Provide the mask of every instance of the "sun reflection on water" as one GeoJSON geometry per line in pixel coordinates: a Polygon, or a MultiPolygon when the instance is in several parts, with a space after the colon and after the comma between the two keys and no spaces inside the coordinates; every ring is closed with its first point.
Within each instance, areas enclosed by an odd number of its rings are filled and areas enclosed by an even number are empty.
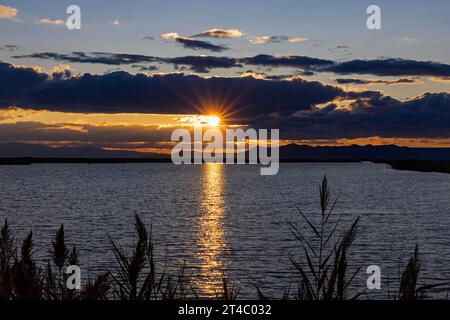
{"type": "Polygon", "coordinates": [[[224,164],[207,163],[202,165],[203,175],[201,202],[201,215],[198,222],[199,226],[198,247],[199,245],[198,257],[200,264],[200,279],[197,285],[203,295],[207,297],[215,297],[217,292],[219,292],[222,285],[222,278],[225,267],[225,263],[223,260],[223,254],[227,248],[223,223],[225,213],[223,196],[224,182],[224,164]]]}

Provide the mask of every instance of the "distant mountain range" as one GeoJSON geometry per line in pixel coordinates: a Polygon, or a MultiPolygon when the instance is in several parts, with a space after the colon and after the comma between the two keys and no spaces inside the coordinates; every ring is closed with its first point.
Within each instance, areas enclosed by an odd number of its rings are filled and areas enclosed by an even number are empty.
{"type": "Polygon", "coordinates": [[[450,148],[417,148],[401,147],[394,145],[372,146],[373,145],[360,146],[356,145],[348,146],[331,146],[315,147],[304,145],[291,144],[280,148],[280,159],[285,160],[325,160],[329,159],[340,160],[358,160],[381,159],[387,160],[391,159],[406,160],[450,160],[450,148]]]}
{"type": "MultiPolygon", "coordinates": [[[[377,160],[381,159],[388,160],[450,160],[450,148],[417,148],[401,147],[393,145],[375,146],[370,145],[364,146],[331,146],[315,147],[304,145],[291,144],[280,148],[280,159],[285,161],[320,160],[377,160]]],[[[17,143],[7,143],[5,144],[0,144],[0,158],[20,158],[24,157],[41,158],[112,158],[116,159],[121,158],[170,158],[168,154],[149,153],[145,153],[130,151],[106,150],[96,147],[50,147],[45,145],[17,143]]]]}

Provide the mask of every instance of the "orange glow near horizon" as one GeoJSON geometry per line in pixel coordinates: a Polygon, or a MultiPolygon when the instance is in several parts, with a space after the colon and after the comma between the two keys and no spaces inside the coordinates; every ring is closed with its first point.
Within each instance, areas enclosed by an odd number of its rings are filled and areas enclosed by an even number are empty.
{"type": "Polygon", "coordinates": [[[395,145],[403,147],[430,148],[450,148],[450,138],[386,138],[374,136],[375,137],[351,138],[353,139],[343,138],[337,139],[311,140],[307,139],[303,140],[280,140],[280,146],[291,144],[300,144],[314,146],[343,146],[358,145],[362,146],[371,145],[375,146],[390,145],[395,145]]]}
{"type": "Polygon", "coordinates": [[[4,110],[0,110],[0,124],[11,124],[23,122],[38,122],[44,124],[65,124],[67,127],[69,124],[78,125],[107,126],[121,125],[124,126],[157,126],[161,127],[194,126],[218,126],[221,121],[220,117],[215,115],[199,115],[177,114],[155,114],[133,113],[81,113],[63,112],[43,110],[32,110],[12,107],[4,110]]]}
{"type": "Polygon", "coordinates": [[[63,112],[43,110],[33,110],[18,108],[9,108],[0,111],[0,124],[5,123],[32,122],[37,122],[45,124],[49,124],[68,123],[80,125],[106,125],[139,125],[144,126],[175,125],[179,124],[179,119],[188,115],[162,114],[125,113],[81,113],[63,112]]]}
{"type": "MultiPolygon", "coordinates": [[[[172,145],[170,141],[170,131],[175,128],[183,128],[192,129],[196,127],[215,128],[222,130],[239,127],[243,128],[247,126],[233,124],[230,115],[226,116],[223,112],[212,112],[218,108],[209,108],[210,112],[200,115],[172,114],[155,114],[121,113],[112,114],[98,113],[81,113],[59,112],[43,110],[33,110],[11,107],[0,111],[0,124],[11,128],[16,124],[34,123],[38,134],[36,136],[30,130],[28,138],[19,130],[20,134],[10,136],[5,142],[38,143],[53,146],[78,145],[95,145],[96,141],[101,141],[95,137],[97,133],[103,138],[107,134],[122,134],[127,131],[131,136],[134,132],[148,132],[148,138],[141,134],[141,140],[125,140],[119,147],[115,144],[102,143],[103,148],[109,150],[122,150],[127,151],[169,153],[172,145]],[[60,129],[61,135],[51,140],[39,134],[55,132],[60,129]],[[148,146],[146,140],[156,135],[161,137],[156,146],[148,146]]],[[[450,148],[450,138],[427,138],[423,137],[407,138],[368,136],[369,137],[352,138],[285,140],[280,140],[280,146],[294,143],[315,146],[382,145],[395,145],[409,147],[432,148],[438,147],[443,148],[450,148]]]]}

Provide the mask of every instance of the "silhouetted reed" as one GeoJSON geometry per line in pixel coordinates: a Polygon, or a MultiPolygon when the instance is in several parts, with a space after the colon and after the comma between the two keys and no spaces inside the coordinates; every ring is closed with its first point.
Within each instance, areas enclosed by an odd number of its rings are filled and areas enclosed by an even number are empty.
{"type": "Polygon", "coordinates": [[[236,287],[233,283],[231,283],[228,277],[224,274],[222,278],[222,291],[220,292],[216,292],[216,298],[219,300],[225,300],[229,301],[233,300],[237,300],[239,293],[240,289],[236,287]]]}
{"type": "Polygon", "coordinates": [[[0,232],[0,298],[5,300],[13,297],[14,281],[15,276],[13,264],[15,255],[15,247],[13,237],[8,224],[6,220],[0,232]]]}
{"type": "MultiPolygon", "coordinates": [[[[331,192],[325,175],[319,187],[320,203],[320,212],[315,215],[306,215],[299,206],[297,208],[302,224],[309,230],[305,231],[294,223],[290,223],[291,231],[296,240],[300,242],[302,255],[300,262],[291,254],[289,258],[295,270],[298,274],[299,281],[296,292],[292,294],[288,288],[281,299],[314,300],[333,300],[356,299],[363,295],[366,291],[356,292],[349,290],[351,284],[361,267],[357,268],[349,275],[348,262],[349,250],[357,235],[359,216],[347,228],[341,227],[342,223],[343,213],[335,213],[337,198],[332,201],[331,192]]],[[[418,286],[418,281],[421,262],[417,245],[414,254],[409,261],[401,275],[399,286],[399,294],[389,298],[396,300],[417,300],[425,298],[425,293],[429,290],[450,285],[448,282],[418,286]]],[[[266,295],[257,286],[257,291],[259,299],[267,299],[266,295]]]]}
{"type": "Polygon", "coordinates": [[[114,292],[115,296],[122,300],[147,300],[170,299],[186,299],[191,297],[195,294],[190,282],[189,278],[185,276],[186,265],[181,267],[175,281],[171,277],[167,275],[165,270],[159,275],[157,274],[153,255],[153,244],[152,239],[138,215],[135,215],[135,231],[137,239],[130,254],[126,254],[126,252],[111,239],[113,250],[118,266],[115,272],[111,274],[114,292]]]}
{"type": "Polygon", "coordinates": [[[419,277],[421,266],[421,260],[419,252],[419,246],[417,243],[415,248],[414,253],[410,258],[404,270],[401,275],[398,295],[395,299],[411,301],[418,300],[423,300],[426,296],[427,292],[434,289],[448,287],[450,282],[446,282],[431,284],[419,285],[419,277]]]}
{"type": "Polygon", "coordinates": [[[325,175],[319,188],[320,200],[320,207],[319,220],[316,215],[308,217],[299,207],[297,208],[300,216],[310,231],[307,233],[298,228],[294,223],[290,223],[292,232],[296,239],[301,243],[305,264],[300,263],[291,255],[290,260],[293,265],[300,275],[300,282],[297,287],[297,291],[295,298],[302,300],[344,300],[345,296],[348,287],[359,269],[347,279],[347,257],[349,249],[357,235],[357,228],[359,217],[354,221],[349,228],[339,231],[341,220],[343,213],[339,214],[334,213],[337,202],[337,198],[333,201],[331,197],[331,192],[325,175]]]}

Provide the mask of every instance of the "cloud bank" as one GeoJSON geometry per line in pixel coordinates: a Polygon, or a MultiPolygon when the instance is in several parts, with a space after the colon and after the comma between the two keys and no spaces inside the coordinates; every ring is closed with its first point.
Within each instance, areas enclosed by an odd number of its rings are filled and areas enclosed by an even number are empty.
{"type": "Polygon", "coordinates": [[[217,77],[205,78],[193,75],[173,74],[147,76],[143,74],[136,75],[125,72],[114,72],[102,75],[73,75],[69,66],[61,65],[48,74],[36,68],[17,66],[6,63],[0,63],[0,108],[16,107],[67,112],[98,113],[204,114],[213,110],[224,114],[231,123],[251,126],[255,128],[282,128],[282,139],[350,139],[376,136],[386,138],[450,138],[450,93],[429,93],[404,101],[385,96],[381,92],[369,91],[354,92],[316,82],[307,81],[299,78],[289,80],[259,79],[252,77],[239,77],[231,78],[217,77]]]}
{"type": "Polygon", "coordinates": [[[400,101],[386,96],[358,99],[343,108],[332,103],[324,108],[313,108],[298,113],[293,117],[286,118],[282,120],[284,130],[287,135],[292,137],[312,139],[327,139],[356,138],[377,136],[384,138],[450,138],[450,93],[429,93],[406,101],[400,101]]]}
{"type": "MultiPolygon", "coordinates": [[[[427,76],[444,79],[450,77],[450,65],[432,61],[407,60],[398,58],[392,58],[365,60],[358,59],[341,62],[313,57],[290,55],[279,56],[262,54],[251,57],[238,58],[222,56],[184,56],[168,58],[135,54],[123,54],[103,52],[73,52],[69,54],[63,54],[52,52],[39,52],[26,55],[17,55],[12,58],[28,58],[49,59],[58,61],[78,63],[88,63],[110,65],[123,65],[143,63],[163,63],[175,65],[183,64],[195,71],[207,72],[215,68],[240,68],[246,65],[250,65],[266,67],[288,67],[301,69],[309,74],[325,72],[343,75],[357,75],[396,76],[427,76]]],[[[193,40],[180,39],[177,34],[165,34],[164,38],[168,41],[175,40],[189,47],[198,49],[202,48],[214,51],[224,51],[226,47],[209,44],[198,44],[193,40]]]]}
{"type": "Polygon", "coordinates": [[[354,84],[358,85],[373,84],[384,84],[388,85],[401,84],[412,84],[421,83],[422,81],[418,79],[403,78],[391,80],[371,79],[364,79],[342,78],[338,78],[337,80],[336,78],[336,83],[341,84],[354,84]]]}
{"type": "Polygon", "coordinates": [[[235,120],[252,118],[256,115],[276,113],[283,115],[290,115],[300,110],[309,108],[314,105],[328,102],[340,97],[357,96],[365,96],[361,93],[348,93],[341,89],[316,82],[310,82],[300,79],[293,81],[273,81],[257,79],[250,77],[224,78],[219,77],[207,78],[192,75],[174,74],[147,76],[143,74],[134,75],[124,72],[114,72],[102,75],[89,74],[70,76],[70,70],[62,66],[53,76],[32,68],[20,67],[5,63],[0,63],[0,107],[16,106],[28,108],[78,112],[103,112],[108,113],[125,112],[179,114],[202,113],[201,107],[205,109],[222,105],[235,120]]]}

